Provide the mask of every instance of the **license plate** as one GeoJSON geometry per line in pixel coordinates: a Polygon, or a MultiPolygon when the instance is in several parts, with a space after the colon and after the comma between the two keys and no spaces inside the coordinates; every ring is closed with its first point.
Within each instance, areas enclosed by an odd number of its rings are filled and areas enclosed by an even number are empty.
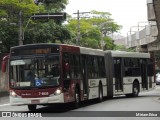
{"type": "Polygon", "coordinates": [[[40,100],[31,100],[32,105],[33,104],[37,104],[40,103],[40,100]]]}

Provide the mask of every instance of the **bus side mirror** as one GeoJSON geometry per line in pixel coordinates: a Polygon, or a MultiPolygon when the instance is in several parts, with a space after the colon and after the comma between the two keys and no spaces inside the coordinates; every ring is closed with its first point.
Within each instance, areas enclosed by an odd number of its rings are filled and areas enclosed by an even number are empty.
{"type": "Polygon", "coordinates": [[[6,61],[3,61],[2,64],[2,71],[3,73],[6,72],[6,61]]]}

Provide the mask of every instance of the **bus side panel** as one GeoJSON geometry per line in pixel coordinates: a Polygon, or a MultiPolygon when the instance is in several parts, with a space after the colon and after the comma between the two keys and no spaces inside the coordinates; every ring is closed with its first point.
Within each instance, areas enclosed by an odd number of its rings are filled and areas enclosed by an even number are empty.
{"type": "Polygon", "coordinates": [[[105,66],[106,72],[107,86],[107,97],[111,98],[112,96],[113,98],[113,65],[112,60],[113,62],[112,58],[113,59],[111,55],[111,52],[107,52],[106,54],[105,52],[105,59],[104,57],[105,61],[105,66]]]}
{"type": "Polygon", "coordinates": [[[104,97],[108,95],[107,94],[106,83],[107,85],[106,80],[105,78],[99,78],[97,79],[88,79],[88,81],[89,85],[88,83],[89,91],[88,99],[92,99],[100,97],[99,96],[99,83],[102,82],[103,90],[103,95],[104,97]]]}

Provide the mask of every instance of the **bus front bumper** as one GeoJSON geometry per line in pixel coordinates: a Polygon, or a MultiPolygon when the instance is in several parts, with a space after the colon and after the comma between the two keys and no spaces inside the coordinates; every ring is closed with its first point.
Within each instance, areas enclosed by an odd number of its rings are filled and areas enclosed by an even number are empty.
{"type": "Polygon", "coordinates": [[[64,103],[64,96],[62,92],[60,95],[58,95],[47,97],[33,98],[28,98],[14,97],[10,96],[10,105],[27,105],[31,104],[42,105],[56,103],[64,103]]]}

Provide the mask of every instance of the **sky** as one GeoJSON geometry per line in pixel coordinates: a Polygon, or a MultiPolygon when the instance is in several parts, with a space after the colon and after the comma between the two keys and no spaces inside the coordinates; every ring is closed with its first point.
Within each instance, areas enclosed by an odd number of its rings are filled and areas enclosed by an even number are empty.
{"type": "Polygon", "coordinates": [[[92,10],[96,10],[102,12],[108,12],[112,14],[111,17],[116,23],[123,26],[123,27],[120,31],[120,32],[123,36],[127,36],[127,32],[131,30],[130,29],[131,27],[135,29],[137,28],[135,27],[135,28],[131,26],[136,26],[137,26],[139,21],[142,24],[146,24],[141,22],[143,21],[146,22],[147,20],[147,0],[69,0],[69,4],[66,6],[66,10],[65,10],[68,14],[73,15],[73,13],[76,13],[78,9],[81,12],[89,12],[92,10]]]}

